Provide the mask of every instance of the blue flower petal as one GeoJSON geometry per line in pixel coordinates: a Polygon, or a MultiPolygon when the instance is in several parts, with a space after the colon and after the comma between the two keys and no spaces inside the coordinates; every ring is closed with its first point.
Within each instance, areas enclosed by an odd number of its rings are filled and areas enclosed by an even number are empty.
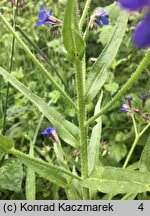
{"type": "Polygon", "coordinates": [[[124,98],[127,100],[132,100],[132,96],[129,95],[124,98]]]}
{"type": "Polygon", "coordinates": [[[102,16],[108,16],[108,12],[102,8],[98,8],[95,13],[95,15],[102,16]]]}
{"type": "Polygon", "coordinates": [[[100,26],[102,26],[101,18],[100,16],[97,20],[97,24],[100,26]]]}
{"type": "Polygon", "coordinates": [[[46,15],[44,12],[39,12],[38,17],[43,20],[44,18],[45,20],[47,16],[46,15]]]}
{"type": "Polygon", "coordinates": [[[100,18],[102,23],[105,25],[108,25],[109,23],[109,21],[107,17],[103,16],[100,17],[102,18],[100,18]]]}
{"type": "Polygon", "coordinates": [[[46,21],[45,24],[48,26],[50,26],[50,21],[46,21]]]}
{"type": "Polygon", "coordinates": [[[53,10],[51,8],[49,14],[51,16],[53,12],[53,10]]]}
{"type": "Polygon", "coordinates": [[[45,20],[39,20],[35,23],[39,26],[40,26],[45,23],[45,20]]]}
{"type": "Polygon", "coordinates": [[[120,109],[121,112],[126,112],[130,110],[130,108],[128,104],[123,104],[121,108],[120,109]]]}
{"type": "Polygon", "coordinates": [[[150,12],[148,12],[145,16],[143,20],[138,24],[134,32],[133,37],[133,41],[135,44],[136,45],[141,48],[145,48],[149,46],[150,46],[150,12]]]}
{"type": "Polygon", "coordinates": [[[121,6],[129,10],[137,10],[149,4],[150,2],[149,0],[118,0],[121,6]]]}
{"type": "Polygon", "coordinates": [[[41,132],[41,134],[45,134],[48,135],[52,134],[55,130],[56,129],[52,126],[48,127],[50,128],[47,128],[41,132]]]}
{"type": "Polygon", "coordinates": [[[46,14],[47,12],[47,10],[45,6],[44,5],[40,5],[40,7],[46,14]]]}

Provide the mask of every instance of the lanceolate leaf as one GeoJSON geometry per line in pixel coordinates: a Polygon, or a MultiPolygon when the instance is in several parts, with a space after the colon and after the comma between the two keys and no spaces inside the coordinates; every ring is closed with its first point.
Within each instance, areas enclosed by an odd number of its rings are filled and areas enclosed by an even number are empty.
{"type": "Polygon", "coordinates": [[[53,124],[57,131],[60,137],[67,143],[75,147],[79,146],[78,145],[78,137],[79,129],[73,124],[68,121],[58,112],[53,108],[47,105],[46,102],[36,95],[34,94],[25,86],[10,74],[7,71],[0,67],[0,75],[1,75],[17,89],[33,103],[47,118],[53,124]]]}
{"type": "Polygon", "coordinates": [[[63,27],[62,32],[64,45],[66,50],[68,54],[69,59],[73,61],[78,55],[81,60],[85,52],[84,51],[85,47],[84,42],[81,36],[80,37],[78,22],[79,24],[77,10],[78,12],[77,1],[75,0],[68,0],[66,4],[64,19],[63,23],[63,27]]]}
{"type": "Polygon", "coordinates": [[[150,173],[136,171],[123,169],[123,168],[103,167],[97,166],[99,167],[96,167],[91,175],[88,179],[83,180],[83,186],[84,186],[91,189],[91,190],[95,190],[96,189],[104,193],[111,193],[115,194],[119,193],[123,194],[128,193],[140,193],[148,191],[150,191],[150,173]]]}
{"type": "Polygon", "coordinates": [[[145,172],[150,172],[150,135],[145,146],[142,153],[139,164],[139,170],[145,172]]]}
{"type": "MultiPolygon", "coordinates": [[[[97,124],[93,127],[91,136],[90,141],[88,148],[88,164],[89,174],[90,174],[95,166],[96,165],[98,165],[99,153],[100,144],[101,130],[102,124],[101,117],[100,117],[96,120],[97,124]]],[[[101,95],[99,99],[95,108],[95,114],[97,114],[100,110],[100,108],[102,97],[103,94],[101,92],[101,95]]]]}
{"type": "Polygon", "coordinates": [[[111,38],[109,42],[106,46],[103,51],[100,55],[97,60],[92,67],[89,73],[88,80],[87,78],[86,93],[86,99],[89,103],[95,97],[100,90],[101,88],[104,84],[107,78],[109,73],[109,69],[112,63],[115,58],[121,44],[125,31],[128,19],[128,15],[126,11],[121,10],[118,18],[117,23],[111,38]]]}

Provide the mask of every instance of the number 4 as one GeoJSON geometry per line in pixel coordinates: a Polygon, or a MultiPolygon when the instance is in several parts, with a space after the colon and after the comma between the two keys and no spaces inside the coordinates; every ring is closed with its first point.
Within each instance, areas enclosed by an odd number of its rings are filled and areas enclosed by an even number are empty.
{"type": "Polygon", "coordinates": [[[143,203],[141,203],[138,208],[139,210],[143,211],[144,210],[143,203]]]}

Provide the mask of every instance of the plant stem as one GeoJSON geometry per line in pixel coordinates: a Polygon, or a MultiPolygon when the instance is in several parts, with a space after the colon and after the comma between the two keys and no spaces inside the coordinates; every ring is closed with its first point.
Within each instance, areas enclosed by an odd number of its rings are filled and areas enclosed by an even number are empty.
{"type": "MultiPolygon", "coordinates": [[[[27,167],[26,176],[26,185],[25,189],[26,193],[26,199],[29,200],[35,200],[36,196],[36,178],[35,171],[34,171],[29,167],[27,167]]],[[[30,141],[30,143],[29,156],[34,157],[34,149],[37,138],[38,133],[42,123],[44,117],[43,113],[40,118],[37,126],[35,130],[34,137],[33,135],[33,140],[30,141]]],[[[48,103],[49,106],[52,101],[51,99],[48,103]]]]}
{"type": "MultiPolygon", "coordinates": [[[[3,124],[3,128],[2,133],[4,136],[6,132],[6,125],[7,111],[8,101],[9,95],[9,91],[10,85],[8,81],[6,91],[5,105],[4,110],[3,124]]],[[[10,58],[9,71],[11,74],[13,62],[14,51],[15,43],[15,38],[13,35],[12,41],[11,54],[10,58]]],[[[18,11],[18,4],[19,0],[17,0],[17,4],[15,10],[14,8],[13,23],[13,28],[15,28],[16,24],[16,18],[18,11]]]]}
{"type": "Polygon", "coordinates": [[[92,0],[87,0],[82,14],[79,24],[79,29],[82,29],[84,23],[87,15],[88,10],[90,6],[90,4],[92,0]]]}
{"type": "MultiPolygon", "coordinates": [[[[6,126],[7,112],[8,103],[9,95],[9,91],[10,85],[11,84],[7,83],[6,92],[5,104],[4,111],[3,123],[3,127],[2,134],[5,135],[6,131],[6,126]]],[[[12,69],[13,59],[14,53],[15,39],[13,36],[12,42],[11,55],[10,60],[9,73],[11,73],[12,69]]]]}
{"type": "Polygon", "coordinates": [[[40,71],[44,73],[51,82],[55,87],[66,99],[77,111],[77,107],[76,105],[73,101],[63,90],[53,79],[53,78],[50,74],[45,68],[32,53],[22,40],[20,38],[18,35],[14,30],[3,16],[0,12],[0,18],[3,23],[11,34],[15,37],[16,40],[24,50],[26,53],[35,64],[40,70],[40,71]]]}
{"type": "Polygon", "coordinates": [[[87,121],[86,120],[85,125],[86,127],[93,122],[99,117],[105,113],[111,108],[114,103],[118,101],[123,94],[128,90],[140,75],[145,68],[148,64],[150,60],[150,49],[148,49],[147,54],[146,52],[145,56],[141,62],[137,69],[132,75],[130,78],[124,85],[121,89],[111,101],[98,113],[92,117],[87,121]]]}
{"type": "Polygon", "coordinates": [[[133,124],[134,126],[135,136],[138,136],[137,126],[135,120],[133,112],[131,116],[132,118],[133,124]]]}
{"type": "Polygon", "coordinates": [[[129,161],[135,148],[137,143],[139,139],[139,136],[136,136],[131,148],[124,163],[123,168],[125,169],[128,164],[129,161]]]}
{"type": "Polygon", "coordinates": [[[142,133],[137,134],[131,148],[128,154],[124,164],[123,166],[124,170],[127,166],[129,161],[136,146],[140,138],[143,134],[149,127],[150,125],[150,121],[145,128],[140,132],[142,133]]]}
{"type": "MultiPolygon", "coordinates": [[[[78,119],[80,131],[80,146],[81,164],[81,168],[82,178],[84,179],[88,177],[88,168],[87,143],[87,136],[86,129],[84,125],[86,118],[85,104],[84,87],[84,75],[82,70],[83,68],[82,63],[80,60],[76,60],[75,64],[76,74],[77,88],[77,92],[78,110],[79,108],[78,115],[78,119]]],[[[83,195],[84,199],[88,199],[88,193],[84,188],[83,190],[83,195]]]]}
{"type": "MultiPolygon", "coordinates": [[[[123,196],[121,200],[127,200],[132,196],[135,194],[131,193],[127,193],[127,194],[123,196]]],[[[136,194],[135,195],[136,197],[136,194]]]]}
{"type": "Polygon", "coordinates": [[[141,137],[144,133],[150,126],[150,121],[145,128],[140,132],[139,137],[141,137]]]}

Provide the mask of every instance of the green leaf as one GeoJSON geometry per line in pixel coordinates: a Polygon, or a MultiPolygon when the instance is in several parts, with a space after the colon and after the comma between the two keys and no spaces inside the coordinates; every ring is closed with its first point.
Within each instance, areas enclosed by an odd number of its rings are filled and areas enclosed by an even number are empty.
{"type": "Polygon", "coordinates": [[[86,99],[89,103],[95,97],[100,90],[101,88],[104,84],[107,78],[109,73],[109,69],[112,63],[115,58],[121,44],[125,32],[128,19],[128,15],[127,12],[120,9],[120,14],[118,18],[117,23],[112,36],[110,40],[106,46],[103,51],[100,55],[97,60],[92,67],[89,73],[89,75],[87,79],[86,90],[86,99]]]}
{"type": "Polygon", "coordinates": [[[24,164],[31,169],[37,173],[42,177],[48,180],[53,183],[63,187],[67,187],[67,182],[66,178],[69,177],[80,179],[80,177],[76,176],[69,171],[66,170],[54,165],[48,163],[41,160],[42,159],[37,159],[29,156],[21,152],[14,149],[12,149],[8,152],[12,154],[13,154],[24,164]]]}
{"type": "MultiPolygon", "coordinates": [[[[31,168],[27,167],[26,172],[26,182],[25,189],[26,199],[29,200],[35,200],[36,194],[36,177],[35,173],[31,168]]],[[[30,143],[30,147],[29,154],[31,157],[34,157],[34,146],[35,142],[34,145],[31,141],[30,143]]],[[[42,118],[43,120],[43,116],[42,114],[42,118]]]]}
{"type": "Polygon", "coordinates": [[[148,191],[150,191],[150,173],[138,172],[140,171],[127,170],[122,168],[104,167],[99,167],[101,166],[95,168],[89,179],[87,179],[83,180],[83,186],[89,188],[91,189],[89,190],[94,190],[96,189],[104,193],[110,193],[115,194],[119,193],[123,194],[128,193],[140,193],[148,191]]]}
{"type": "Polygon", "coordinates": [[[9,190],[17,192],[21,191],[21,187],[23,176],[23,171],[22,166],[19,160],[14,158],[12,159],[8,159],[4,161],[0,169],[0,188],[9,190]]]}
{"type": "Polygon", "coordinates": [[[78,12],[77,1],[75,0],[71,0],[73,1],[68,0],[66,4],[64,19],[63,23],[63,27],[62,32],[64,45],[66,50],[68,54],[68,58],[72,61],[73,61],[77,58],[75,57],[79,57],[79,59],[82,59],[84,54],[85,46],[84,42],[82,38],[79,33],[78,18],[78,12]]]}
{"type": "Polygon", "coordinates": [[[141,155],[141,156],[139,164],[139,170],[143,172],[150,172],[150,135],[145,146],[141,155]]]}
{"type": "MultiPolygon", "coordinates": [[[[89,174],[90,174],[95,166],[96,165],[98,165],[99,155],[100,142],[101,134],[102,124],[101,117],[100,117],[96,120],[97,124],[93,127],[90,140],[88,148],[88,166],[89,172],[88,170],[89,174]]],[[[102,99],[103,94],[102,93],[99,99],[95,108],[95,110],[94,114],[96,114],[100,111],[100,107],[102,99]]]]}
{"type": "Polygon", "coordinates": [[[68,121],[58,112],[53,108],[47,105],[46,102],[36,95],[31,92],[27,87],[20,82],[14,77],[9,73],[7,71],[0,67],[0,74],[17,89],[33,103],[47,118],[54,126],[56,129],[60,137],[67,143],[74,147],[77,147],[79,143],[78,140],[79,129],[73,124],[68,121]]]}
{"type": "Polygon", "coordinates": [[[1,135],[0,136],[0,152],[7,153],[9,150],[10,149],[14,146],[14,143],[12,139],[7,137],[5,137],[1,135]]]}

